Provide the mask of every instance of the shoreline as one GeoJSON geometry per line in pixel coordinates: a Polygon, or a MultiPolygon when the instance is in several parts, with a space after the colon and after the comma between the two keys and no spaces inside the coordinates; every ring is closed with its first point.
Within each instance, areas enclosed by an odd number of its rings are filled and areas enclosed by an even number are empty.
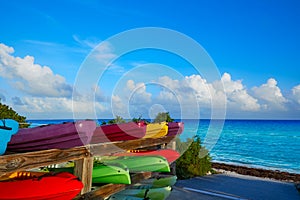
{"type": "Polygon", "coordinates": [[[238,174],[251,176],[263,178],[267,178],[282,181],[295,183],[299,183],[300,181],[300,174],[285,172],[275,170],[271,170],[259,168],[254,168],[243,166],[229,164],[212,162],[212,168],[218,172],[234,172],[238,174]]]}

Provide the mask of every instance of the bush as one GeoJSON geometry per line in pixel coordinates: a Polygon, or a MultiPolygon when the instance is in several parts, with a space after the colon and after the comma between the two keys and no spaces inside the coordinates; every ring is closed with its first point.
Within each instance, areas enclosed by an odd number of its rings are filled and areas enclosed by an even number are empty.
{"type": "Polygon", "coordinates": [[[201,176],[205,175],[210,171],[212,170],[211,159],[206,149],[201,147],[200,137],[196,137],[195,138],[186,142],[182,143],[179,140],[178,148],[179,146],[179,151],[182,151],[188,148],[176,162],[176,174],[179,179],[186,179],[191,178],[197,176],[201,176]],[[189,146],[187,145],[190,144],[189,146]]]}
{"type": "Polygon", "coordinates": [[[159,112],[153,122],[155,123],[166,122],[172,122],[175,120],[171,118],[169,112],[160,112],[160,114],[159,112]]]}
{"type": "Polygon", "coordinates": [[[0,101],[0,119],[12,119],[20,123],[19,127],[21,128],[25,128],[29,127],[30,123],[29,125],[26,121],[26,117],[19,115],[18,113],[8,106],[4,104],[3,105],[0,101]]]}
{"type": "Polygon", "coordinates": [[[141,117],[143,116],[140,116],[137,118],[134,117],[132,120],[132,122],[138,123],[139,122],[145,122],[143,123],[149,124],[150,123],[149,120],[148,120],[144,118],[141,117]]]}
{"type": "Polygon", "coordinates": [[[108,124],[116,124],[125,123],[126,122],[122,117],[117,115],[116,118],[109,121],[108,120],[108,124]]]}

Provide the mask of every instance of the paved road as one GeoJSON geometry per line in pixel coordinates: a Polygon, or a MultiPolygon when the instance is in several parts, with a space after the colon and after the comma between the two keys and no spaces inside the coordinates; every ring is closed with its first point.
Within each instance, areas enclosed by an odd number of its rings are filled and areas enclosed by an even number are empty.
{"type": "Polygon", "coordinates": [[[219,174],[210,176],[198,177],[187,180],[180,180],[176,183],[174,188],[171,194],[168,198],[168,200],[185,199],[201,199],[208,200],[212,199],[217,200],[223,200],[228,199],[235,200],[242,199],[261,200],[268,199],[293,200],[300,200],[300,193],[296,189],[294,183],[288,183],[253,177],[249,176],[226,174],[219,174]]]}

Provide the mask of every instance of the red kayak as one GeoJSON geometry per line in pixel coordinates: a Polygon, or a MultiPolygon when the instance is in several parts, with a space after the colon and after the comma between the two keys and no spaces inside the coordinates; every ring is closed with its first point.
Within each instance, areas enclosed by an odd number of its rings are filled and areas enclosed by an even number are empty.
{"type": "Polygon", "coordinates": [[[168,163],[171,163],[178,159],[180,156],[179,152],[176,151],[171,149],[161,149],[157,150],[131,150],[131,152],[119,153],[113,155],[120,156],[136,156],[153,155],[159,155],[165,157],[167,159],[168,163]]]}
{"type": "Polygon", "coordinates": [[[45,175],[40,177],[34,178],[24,179],[14,179],[7,181],[0,182],[0,199],[3,200],[48,200],[70,200],[77,196],[80,192],[84,185],[79,181],[77,177],[71,174],[66,172],[62,172],[54,175],[45,175]]]}
{"type": "Polygon", "coordinates": [[[137,123],[133,122],[129,122],[127,123],[104,125],[97,127],[92,138],[91,143],[95,144],[96,143],[110,142],[119,141],[125,141],[130,140],[139,139],[144,137],[146,133],[146,129],[147,125],[143,122],[139,122],[137,123]]]}
{"type": "Polygon", "coordinates": [[[173,136],[178,135],[182,133],[184,129],[184,123],[182,122],[168,122],[168,131],[167,136],[173,136]]]}

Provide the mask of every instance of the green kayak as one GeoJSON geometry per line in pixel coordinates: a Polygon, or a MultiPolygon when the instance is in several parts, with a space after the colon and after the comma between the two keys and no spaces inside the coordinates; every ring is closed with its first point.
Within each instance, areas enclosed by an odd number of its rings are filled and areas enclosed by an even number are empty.
{"type": "Polygon", "coordinates": [[[126,165],[130,172],[146,172],[144,171],[153,172],[170,172],[170,168],[168,162],[164,157],[156,155],[152,156],[145,156],[119,156],[121,157],[113,156],[100,157],[102,163],[109,165],[115,163],[126,165]]]}
{"type": "Polygon", "coordinates": [[[144,188],[144,189],[151,188],[156,188],[163,187],[172,186],[176,183],[177,177],[177,176],[170,175],[166,176],[160,175],[159,176],[152,178],[143,180],[139,183],[132,186],[131,188],[139,189],[144,188]]]}
{"type": "Polygon", "coordinates": [[[126,196],[129,200],[130,195],[131,197],[135,197],[154,200],[163,200],[167,198],[170,195],[171,191],[171,187],[169,186],[167,187],[158,188],[142,189],[127,189],[117,193],[109,197],[111,198],[108,199],[124,199],[126,196]]]}
{"type": "MultiPolygon", "coordinates": [[[[128,169],[124,165],[120,164],[108,164],[110,165],[99,164],[95,163],[93,168],[92,177],[92,183],[96,184],[99,183],[104,183],[125,184],[131,184],[131,181],[128,169]]],[[[73,173],[74,171],[74,167],[63,167],[59,168],[50,168],[48,169],[49,171],[62,172],[62,171],[67,172],[73,173]]]]}
{"type": "Polygon", "coordinates": [[[145,198],[135,197],[131,196],[121,195],[116,194],[112,196],[111,195],[108,199],[107,197],[107,200],[145,200],[145,198]]]}

